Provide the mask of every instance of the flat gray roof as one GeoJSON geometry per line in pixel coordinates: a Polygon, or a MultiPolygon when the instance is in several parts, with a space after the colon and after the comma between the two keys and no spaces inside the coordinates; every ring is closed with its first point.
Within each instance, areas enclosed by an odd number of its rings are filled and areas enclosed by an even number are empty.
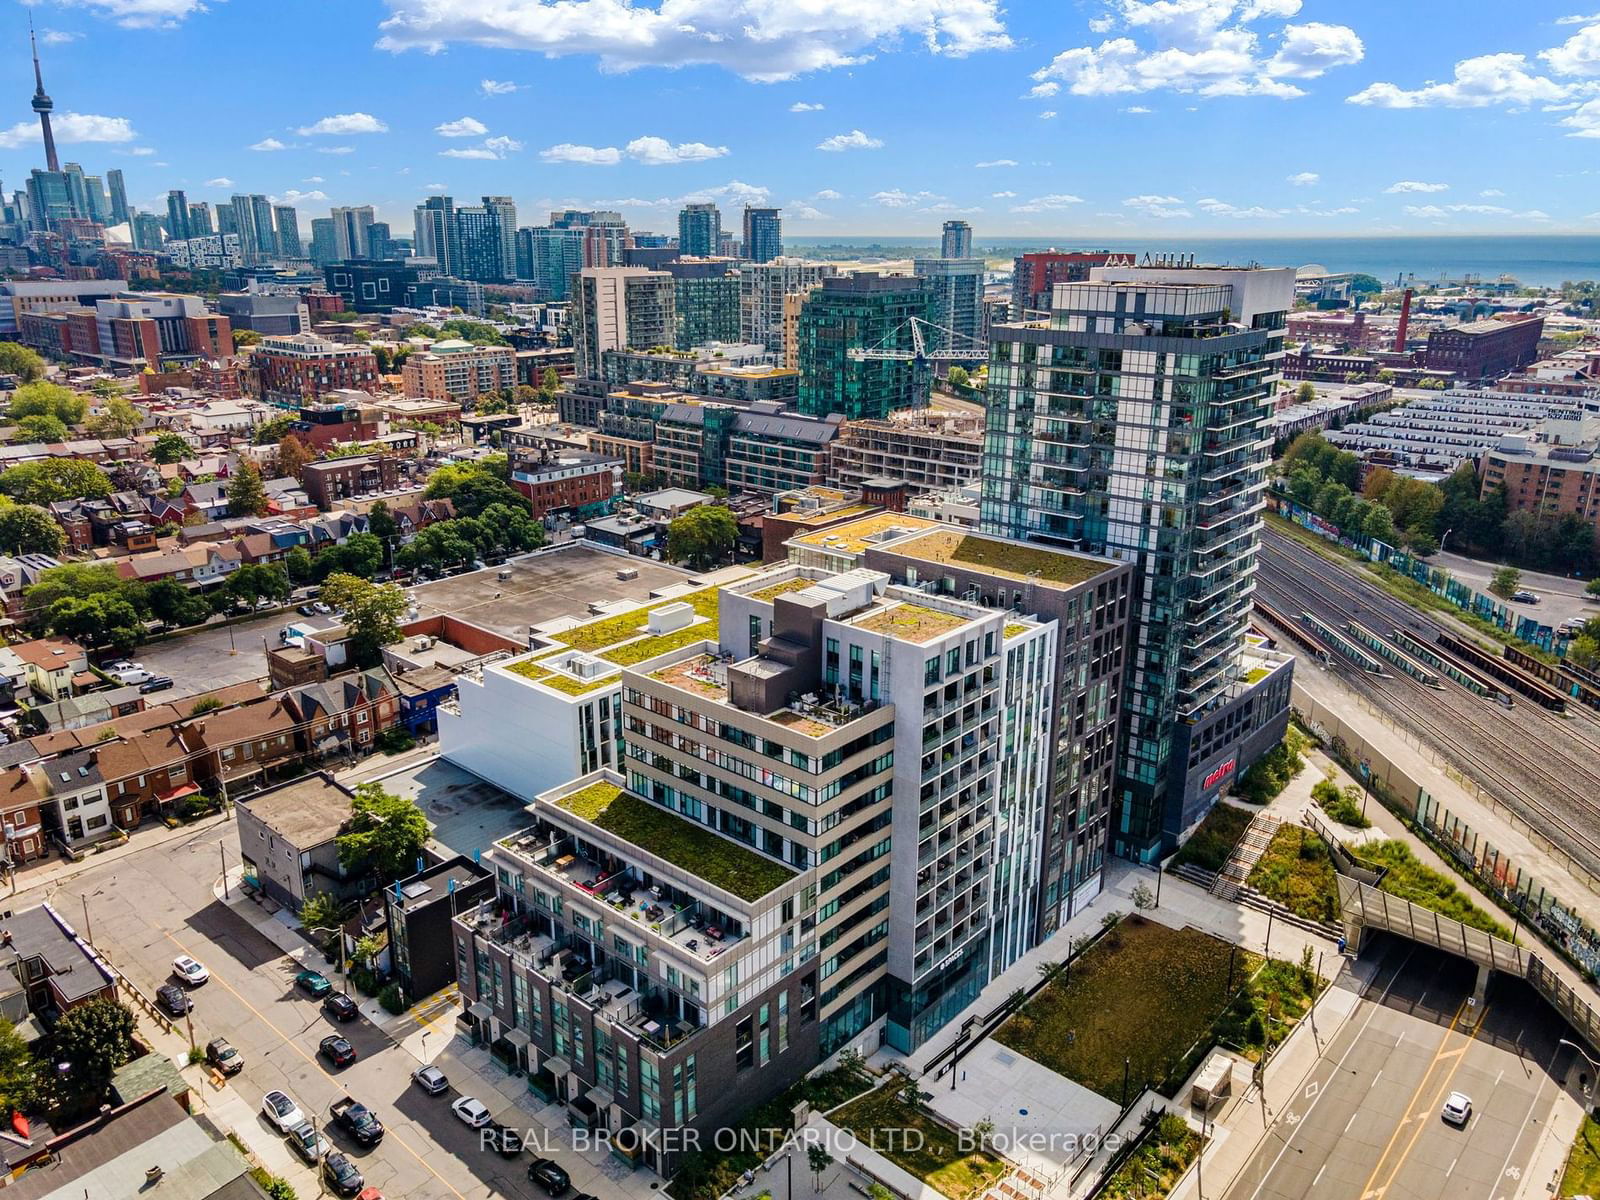
{"type": "Polygon", "coordinates": [[[319,774],[299,779],[239,800],[238,804],[277,835],[302,851],[332,840],[349,816],[351,795],[326,776],[319,774]]]}

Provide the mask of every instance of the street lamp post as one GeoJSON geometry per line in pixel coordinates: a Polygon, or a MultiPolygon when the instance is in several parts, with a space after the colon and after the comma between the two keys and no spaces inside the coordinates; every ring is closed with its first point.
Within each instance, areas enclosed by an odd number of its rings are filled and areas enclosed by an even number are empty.
{"type": "Polygon", "coordinates": [[[1363,784],[1363,796],[1362,815],[1364,820],[1366,816],[1367,803],[1371,793],[1370,781],[1371,775],[1370,759],[1364,758],[1360,762],[1359,771],[1363,784]]]}
{"type": "Polygon", "coordinates": [[[342,927],[334,927],[314,926],[307,929],[311,934],[324,931],[336,933],[339,950],[341,985],[341,989],[345,995],[349,996],[349,985],[346,961],[344,932],[342,927]]]}

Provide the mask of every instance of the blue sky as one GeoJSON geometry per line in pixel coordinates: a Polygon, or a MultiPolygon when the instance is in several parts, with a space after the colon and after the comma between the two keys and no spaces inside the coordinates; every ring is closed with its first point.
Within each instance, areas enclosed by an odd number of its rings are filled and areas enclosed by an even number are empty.
{"type": "Polygon", "coordinates": [[[636,229],[672,230],[683,200],[718,199],[729,225],[749,200],[783,206],[788,240],[833,234],[920,234],[961,215],[983,235],[1274,235],[1600,231],[1600,13],[1552,0],[1012,0],[562,0],[13,0],[0,0],[14,50],[3,77],[14,124],[0,121],[0,180],[11,190],[41,160],[23,32],[30,12],[38,28],[62,157],[96,173],[121,166],[135,206],[161,210],[169,186],[210,201],[247,190],[298,204],[304,224],[333,204],[373,203],[403,234],[412,207],[428,194],[512,194],[527,225],[553,206],[620,207],[636,229]]]}

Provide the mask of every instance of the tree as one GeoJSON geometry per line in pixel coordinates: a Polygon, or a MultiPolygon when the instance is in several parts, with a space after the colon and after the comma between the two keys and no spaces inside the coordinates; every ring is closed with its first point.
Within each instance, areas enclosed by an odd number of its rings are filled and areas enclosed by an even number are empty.
{"type": "Polygon", "coordinates": [[[173,579],[160,579],[148,585],[145,593],[151,616],[169,628],[200,624],[211,615],[211,609],[203,596],[184,587],[173,579]]]}
{"type": "Polygon", "coordinates": [[[668,527],[667,554],[674,562],[687,562],[698,569],[704,569],[716,563],[732,551],[738,536],[738,524],[731,510],[719,505],[701,504],[673,520],[668,527]]]}
{"type": "Polygon", "coordinates": [[[293,434],[287,434],[279,440],[276,464],[277,477],[289,477],[300,481],[304,466],[317,460],[317,454],[297,436],[293,434]]]}
{"type": "Polygon", "coordinates": [[[351,656],[358,666],[371,667],[381,662],[381,648],[400,639],[399,621],[406,609],[407,602],[404,590],[393,584],[378,585],[349,574],[337,573],[328,577],[322,588],[321,599],[339,612],[350,637],[351,656]]]}
{"type": "Polygon", "coordinates": [[[386,501],[378,500],[368,512],[368,531],[387,546],[392,544],[392,540],[399,534],[399,526],[386,501]]]}
{"type": "Polygon", "coordinates": [[[513,392],[515,403],[519,406],[531,405],[540,401],[541,395],[539,390],[529,385],[520,384],[515,387],[513,392]]]}
{"type": "Polygon", "coordinates": [[[1314,383],[1307,381],[1300,384],[1296,391],[1296,402],[1303,404],[1313,402],[1316,398],[1316,391],[1314,383]]]}
{"type": "Polygon", "coordinates": [[[1374,504],[1363,522],[1361,531],[1368,536],[1386,543],[1392,543],[1396,535],[1396,529],[1390,511],[1381,504],[1374,504]]]}
{"type": "Polygon", "coordinates": [[[262,336],[259,332],[248,329],[237,329],[232,331],[233,344],[236,351],[259,344],[262,340],[262,336]]]}
{"type": "Polygon", "coordinates": [[[157,435],[152,448],[152,458],[156,463],[165,465],[175,463],[191,456],[194,452],[194,447],[181,435],[168,430],[157,435]]]}
{"type": "Polygon", "coordinates": [[[253,428],[252,438],[255,445],[266,445],[280,442],[283,437],[288,434],[297,420],[296,416],[286,415],[262,422],[253,428]]]}
{"type": "Polygon", "coordinates": [[[1420,557],[1427,557],[1437,552],[1439,548],[1438,540],[1431,530],[1419,527],[1415,527],[1406,530],[1404,534],[1404,540],[1408,548],[1420,557]]]}
{"type": "Polygon", "coordinates": [[[102,593],[122,594],[129,586],[110,564],[66,564],[43,571],[36,582],[24,591],[24,607],[31,612],[42,611],[60,599],[70,597],[85,597],[102,593]]]}
{"type": "Polygon", "coordinates": [[[16,424],[17,440],[26,443],[52,443],[64,441],[68,435],[68,428],[58,417],[48,414],[36,414],[21,418],[16,424]]]}
{"type": "Polygon", "coordinates": [[[948,383],[957,388],[965,388],[970,386],[970,375],[966,369],[958,365],[949,367],[946,376],[948,383]]]}
{"type": "Polygon", "coordinates": [[[1370,500],[1382,502],[1388,491],[1398,479],[1395,472],[1385,467],[1375,467],[1368,472],[1362,486],[1362,495],[1370,500]]]}
{"type": "Polygon", "coordinates": [[[93,464],[74,459],[53,458],[19,464],[0,474],[0,491],[18,501],[43,506],[62,500],[85,498],[102,498],[111,494],[113,487],[107,475],[93,464]]]}
{"type": "Polygon", "coordinates": [[[440,330],[441,336],[454,337],[480,345],[509,345],[508,339],[489,323],[462,318],[453,318],[444,322],[440,330]]]}
{"type": "Polygon", "coordinates": [[[1592,597],[1600,597],[1600,577],[1589,581],[1585,588],[1585,595],[1592,597]]]}
{"type": "Polygon", "coordinates": [[[364,532],[352,535],[343,543],[327,547],[314,558],[313,565],[313,577],[325,579],[334,574],[345,574],[367,579],[376,573],[382,565],[384,557],[383,543],[371,533],[364,532]]]}
{"type": "Polygon", "coordinates": [[[450,464],[436,470],[429,479],[424,495],[427,499],[450,498],[457,516],[478,516],[491,505],[500,504],[531,510],[530,502],[507,481],[508,463],[505,454],[493,454],[471,463],[450,464]]]}
{"type": "Polygon", "coordinates": [[[44,381],[39,381],[26,384],[15,392],[7,411],[14,421],[30,415],[54,415],[68,426],[76,425],[84,420],[88,405],[85,397],[65,387],[44,381]]]}
{"type": "Polygon", "coordinates": [[[39,1063],[14,1025],[7,1021],[0,1021],[0,1111],[21,1111],[34,1105],[39,1089],[39,1063]]]}
{"type": "Polygon", "coordinates": [[[142,413],[131,403],[117,395],[106,400],[100,410],[88,418],[87,429],[93,436],[105,438],[130,438],[142,427],[144,418],[142,413]]]}
{"type": "Polygon", "coordinates": [[[105,646],[123,653],[131,651],[146,636],[145,626],[133,604],[121,596],[108,593],[79,598],[69,597],[55,601],[44,614],[48,629],[54,634],[80,642],[88,646],[105,646]]]}
{"type": "Polygon", "coordinates": [[[44,509],[26,504],[6,506],[0,513],[0,549],[10,555],[36,553],[58,556],[63,552],[66,542],[64,531],[44,509]]]}
{"type": "Polygon", "coordinates": [[[1141,911],[1154,907],[1155,901],[1154,891],[1142,881],[1135,885],[1131,893],[1131,898],[1135,908],[1141,911]]]}
{"type": "Polygon", "coordinates": [[[488,393],[479,398],[474,409],[476,414],[482,416],[501,414],[510,411],[510,406],[504,398],[496,393],[488,393]]]}
{"type": "Polygon", "coordinates": [[[1574,639],[1567,647],[1565,656],[1567,661],[1580,668],[1593,669],[1600,658],[1600,641],[1586,634],[1574,639]]]}
{"type": "Polygon", "coordinates": [[[1421,529],[1433,533],[1436,528],[1436,521],[1444,503],[1444,493],[1436,486],[1411,477],[1397,477],[1384,494],[1382,502],[1389,509],[1396,527],[1408,529],[1421,529]]]}
{"type": "Polygon", "coordinates": [[[60,1107],[72,1113],[95,1106],[105,1097],[114,1073],[129,1061],[134,1051],[135,1018],[131,1010],[115,1000],[93,999],[70,1010],[60,1017],[49,1037],[49,1062],[66,1065],[66,1069],[51,1077],[60,1107]]]}
{"type": "Polygon", "coordinates": [[[230,480],[227,489],[228,511],[231,516],[250,516],[263,514],[267,508],[267,499],[259,470],[249,459],[241,459],[238,468],[230,480]]]}
{"type": "Polygon", "coordinates": [[[808,1166],[813,1175],[814,1185],[814,1192],[820,1192],[822,1185],[822,1175],[835,1160],[829,1151],[821,1145],[813,1143],[807,1146],[807,1154],[808,1166]]]}
{"type": "Polygon", "coordinates": [[[301,585],[313,577],[313,560],[308,550],[302,545],[296,545],[288,551],[284,559],[284,567],[291,581],[301,585]]]}
{"type": "Polygon", "coordinates": [[[305,927],[333,927],[342,923],[343,917],[342,909],[331,894],[325,891],[319,891],[309,894],[302,904],[299,913],[300,920],[305,927]]]}
{"type": "Polygon", "coordinates": [[[1493,574],[1488,586],[1489,592],[1507,600],[1519,590],[1522,576],[1520,571],[1511,567],[1500,567],[1493,574]]]}
{"type": "Polygon", "coordinates": [[[340,863],[345,872],[358,876],[372,874],[383,884],[415,873],[417,860],[430,835],[426,818],[413,801],[386,791],[379,783],[371,782],[357,785],[352,801],[351,816],[335,841],[340,863]]]}
{"type": "Polygon", "coordinates": [[[45,361],[39,354],[29,348],[13,342],[0,342],[0,373],[17,376],[25,383],[30,383],[41,378],[45,369],[45,361]]]}
{"type": "Polygon", "coordinates": [[[250,607],[264,598],[281,602],[288,599],[292,589],[287,573],[282,566],[265,564],[246,564],[229,575],[222,589],[222,595],[250,607]]]}

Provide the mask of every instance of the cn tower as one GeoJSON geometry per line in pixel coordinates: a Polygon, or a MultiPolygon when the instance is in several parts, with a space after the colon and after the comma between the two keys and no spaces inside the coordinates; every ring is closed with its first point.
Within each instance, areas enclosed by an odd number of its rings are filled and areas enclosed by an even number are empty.
{"type": "Polygon", "coordinates": [[[57,173],[60,169],[51,124],[50,114],[53,109],[53,102],[44,90],[36,40],[30,15],[30,42],[32,46],[34,67],[36,79],[36,91],[32,100],[32,108],[38,114],[40,119],[48,170],[57,173]]]}

